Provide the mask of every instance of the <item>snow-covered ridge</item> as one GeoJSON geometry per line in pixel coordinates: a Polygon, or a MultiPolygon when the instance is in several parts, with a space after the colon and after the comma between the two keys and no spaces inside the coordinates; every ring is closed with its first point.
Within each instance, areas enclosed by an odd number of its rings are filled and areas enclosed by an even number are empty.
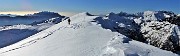
{"type": "Polygon", "coordinates": [[[13,56],[11,55],[17,56],[21,55],[22,56],[60,56],[58,55],[67,56],[113,56],[124,56],[131,55],[150,56],[155,56],[153,55],[162,56],[179,56],[171,52],[162,50],[157,48],[150,45],[144,44],[140,42],[136,41],[133,40],[117,32],[113,32],[107,29],[102,28],[99,24],[98,21],[94,21],[94,19],[99,18],[99,16],[89,16],[85,14],[87,13],[81,13],[71,17],[70,18],[72,21],[70,25],[68,25],[67,20],[65,20],[49,28],[38,33],[23,40],[19,42],[4,48],[1,48],[0,51],[0,56],[13,56]]]}
{"type": "MultiPolygon", "coordinates": [[[[36,26],[40,25],[43,26],[47,24],[56,23],[58,23],[48,28],[21,41],[6,47],[0,49],[0,56],[60,56],[58,55],[65,56],[130,56],[178,56],[178,55],[166,50],[172,49],[171,51],[173,50],[178,51],[173,47],[178,47],[179,32],[180,31],[177,25],[173,24],[169,22],[165,21],[162,15],[165,15],[165,13],[160,14],[155,12],[149,11],[149,13],[145,12],[141,16],[134,14],[130,14],[131,16],[124,15],[120,14],[111,13],[105,16],[96,16],[89,14],[91,13],[84,12],[62,20],[55,20],[59,18],[54,18],[40,22],[36,22],[32,25],[28,26],[27,27],[23,25],[21,26],[13,26],[14,28],[19,27],[19,29],[24,29],[28,28],[32,26],[36,26]],[[68,21],[65,19],[71,19],[71,23],[72,24],[68,25],[68,21]],[[145,43],[149,43],[155,44],[155,46],[158,45],[157,47],[152,46],[145,43]],[[165,50],[159,49],[162,47],[166,47],[165,50]],[[167,49],[166,45],[171,47],[167,47],[170,49],[167,49]],[[55,22],[57,21],[62,21],[60,22],[55,22]],[[145,42],[144,44],[143,41],[145,42]]],[[[9,29],[11,28],[10,26],[9,29]]]]}
{"type": "Polygon", "coordinates": [[[62,18],[60,17],[64,18],[66,16],[59,15],[58,13],[52,12],[43,11],[41,12],[36,13],[29,15],[22,15],[24,16],[20,15],[22,16],[17,15],[13,15],[9,14],[6,15],[2,14],[0,16],[0,26],[9,25],[25,24],[30,24],[36,21],[37,22],[44,20],[47,20],[51,18],[59,17],[62,18]]]}
{"type": "MultiPolygon", "coordinates": [[[[0,53],[5,53],[10,51],[14,51],[12,50],[17,49],[25,47],[30,45],[36,42],[37,41],[42,39],[52,34],[56,31],[64,28],[70,28],[77,29],[75,28],[80,27],[76,24],[71,24],[76,26],[74,28],[73,26],[71,27],[66,26],[68,25],[66,21],[68,20],[66,20],[53,26],[45,30],[40,32],[25,39],[17,43],[11,45],[4,48],[2,48],[0,49],[0,53]],[[15,47],[17,48],[14,48],[15,47]]],[[[86,16],[83,14],[87,14],[85,13],[81,13],[79,14],[78,15],[79,16],[84,16],[82,15],[86,16]]],[[[78,20],[77,22],[73,22],[73,23],[77,23],[80,21],[78,19],[74,19],[74,20],[78,20]]],[[[72,17],[76,17],[78,16],[76,15],[72,17]]],[[[83,20],[89,20],[87,19],[83,18],[85,19],[83,20]]],[[[83,19],[81,17],[79,18],[83,19]]],[[[96,17],[95,15],[94,17],[96,17]]]]}
{"type": "Polygon", "coordinates": [[[178,56],[178,55],[171,52],[165,51],[158,48],[154,47],[150,45],[147,45],[147,44],[132,40],[127,37],[123,35],[119,34],[120,35],[115,36],[108,42],[106,47],[103,51],[101,55],[104,56],[178,56]]]}
{"type": "Polygon", "coordinates": [[[4,26],[0,27],[0,36],[1,34],[0,39],[1,37],[0,44],[0,48],[4,47],[17,42],[21,41],[21,40],[26,38],[37,33],[50,27],[60,22],[62,22],[60,21],[64,18],[55,17],[57,18],[53,18],[39,22],[34,23],[27,25],[23,24],[8,26],[4,26]]]}

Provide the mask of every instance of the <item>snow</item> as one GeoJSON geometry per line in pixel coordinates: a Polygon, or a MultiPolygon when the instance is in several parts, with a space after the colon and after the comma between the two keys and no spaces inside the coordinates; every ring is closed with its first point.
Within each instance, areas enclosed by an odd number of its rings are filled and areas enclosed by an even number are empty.
{"type": "Polygon", "coordinates": [[[164,14],[165,16],[165,18],[170,18],[172,16],[164,14]]]}
{"type": "Polygon", "coordinates": [[[0,39],[1,37],[0,42],[0,48],[7,46],[11,44],[13,44],[21,40],[37,33],[50,27],[54,25],[58,22],[61,22],[61,18],[51,18],[51,19],[40,22],[36,23],[38,22],[32,24],[26,25],[22,24],[9,26],[4,26],[0,27],[0,39]]]}
{"type": "Polygon", "coordinates": [[[145,11],[145,13],[144,11],[142,15],[144,15],[139,17],[138,17],[134,19],[134,22],[140,26],[140,29],[139,27],[142,36],[144,37],[137,37],[140,38],[145,39],[145,43],[147,43],[162,49],[170,51],[175,51],[173,52],[179,51],[179,45],[180,47],[179,42],[180,44],[179,40],[180,36],[179,38],[180,29],[179,31],[178,21],[177,17],[173,17],[177,14],[172,13],[174,12],[166,11],[145,11]]]}
{"type": "Polygon", "coordinates": [[[142,19],[146,22],[153,21],[162,21],[166,19],[164,18],[168,18],[172,16],[172,15],[167,14],[172,12],[170,12],[164,13],[167,11],[163,12],[165,11],[146,11],[144,12],[143,13],[143,18],[145,19],[142,19]]]}
{"type": "Polygon", "coordinates": [[[142,21],[142,17],[134,19],[135,23],[138,23],[136,24],[141,25],[142,21]]]}
{"type": "Polygon", "coordinates": [[[134,19],[134,20],[138,25],[140,21],[142,21],[141,26],[141,32],[148,43],[154,46],[158,47],[162,49],[173,51],[175,51],[177,47],[179,47],[180,46],[179,43],[180,43],[179,40],[180,37],[179,36],[180,31],[177,25],[173,24],[170,23],[166,21],[161,21],[165,18],[167,18],[172,17],[172,16],[165,13],[163,13],[160,11],[155,12],[153,11],[148,11],[143,13],[145,13],[144,15],[146,16],[142,16],[145,18],[143,19],[144,18],[140,19],[134,19]],[[148,23],[147,21],[148,19],[148,23]],[[146,22],[143,22],[144,21],[146,22]]]}
{"type": "MultiPolygon", "coordinates": [[[[167,47],[167,46],[171,46],[171,45],[174,46],[171,44],[166,44],[171,42],[166,40],[174,39],[172,43],[178,43],[178,40],[175,39],[179,39],[178,34],[177,35],[178,31],[177,33],[175,32],[180,30],[177,28],[177,25],[171,24],[167,22],[161,22],[153,21],[148,23],[147,22],[147,26],[146,24],[143,28],[142,26],[141,32],[143,33],[145,34],[143,34],[145,38],[147,38],[148,41],[149,39],[149,43],[150,43],[161,48],[166,48],[169,49],[170,47],[167,47]],[[165,47],[165,46],[162,45],[168,45],[165,47]]],[[[174,47],[171,47],[171,49],[172,48],[174,47]]]]}
{"type": "Polygon", "coordinates": [[[8,15],[4,14],[0,14],[0,26],[12,25],[23,24],[30,24],[34,22],[38,22],[43,20],[47,20],[51,18],[60,17],[64,18],[66,16],[62,16],[57,13],[44,11],[42,12],[35,13],[31,15],[26,15],[20,16],[22,15],[18,15],[6,14],[8,15]]]}
{"type": "MultiPolygon", "coordinates": [[[[132,40],[125,36],[117,32],[113,32],[108,29],[104,29],[98,22],[103,22],[105,25],[105,22],[101,21],[102,19],[100,20],[101,17],[97,16],[89,16],[89,13],[85,12],[70,17],[71,21],[72,21],[70,25],[69,26],[67,20],[65,20],[47,29],[42,31],[23,40],[19,42],[6,47],[0,49],[0,56],[179,56],[169,51],[162,50],[158,48],[136,41],[132,40]],[[97,21],[93,21],[98,18],[100,19],[97,21]]],[[[112,18],[110,19],[116,20],[118,20],[114,18],[112,18]]],[[[121,26],[124,26],[122,25],[124,24],[120,23],[121,26]]],[[[110,24],[105,26],[109,26],[110,28],[110,24]]]]}
{"type": "Polygon", "coordinates": [[[40,28],[39,30],[37,29],[38,30],[32,28],[36,28],[38,27],[27,25],[12,25],[14,26],[9,26],[1,27],[0,34],[1,35],[0,38],[1,38],[0,42],[0,46],[1,48],[14,43],[20,41],[20,40],[30,36],[40,31],[40,28]]]}
{"type": "Polygon", "coordinates": [[[179,16],[180,16],[180,14],[176,15],[179,16]]]}
{"type": "Polygon", "coordinates": [[[102,56],[178,56],[178,55],[171,53],[167,51],[162,51],[161,49],[154,47],[150,45],[145,44],[137,41],[131,40],[125,36],[120,34],[121,35],[117,35],[113,37],[111,41],[109,41],[106,48],[105,47],[103,54],[102,52],[102,56]]]}
{"type": "Polygon", "coordinates": [[[104,28],[109,29],[113,30],[111,31],[116,30],[113,28],[118,28],[119,27],[124,28],[133,29],[133,27],[136,27],[131,23],[133,23],[133,19],[132,21],[131,17],[126,17],[120,16],[117,14],[111,12],[110,14],[106,15],[108,17],[99,17],[94,20],[98,22],[98,24],[99,24],[104,28]]]}
{"type": "Polygon", "coordinates": [[[144,14],[144,20],[147,21],[157,21],[158,20],[155,16],[155,12],[153,11],[145,11],[144,14]]]}

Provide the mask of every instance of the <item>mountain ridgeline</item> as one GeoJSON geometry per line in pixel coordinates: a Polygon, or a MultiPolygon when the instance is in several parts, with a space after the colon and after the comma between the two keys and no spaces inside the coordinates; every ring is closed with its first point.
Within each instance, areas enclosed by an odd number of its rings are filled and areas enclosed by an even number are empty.
{"type": "Polygon", "coordinates": [[[146,43],[157,47],[166,50],[176,52],[180,51],[180,16],[177,15],[179,14],[176,14],[170,11],[144,11],[146,12],[141,12],[133,14],[129,14],[125,12],[121,12],[116,14],[112,12],[104,17],[104,16],[96,18],[94,22],[98,22],[102,27],[106,29],[110,29],[111,31],[118,32],[132,39],[146,43]]]}
{"type": "Polygon", "coordinates": [[[1,46],[0,47],[2,48],[20,41],[39,32],[49,28],[49,27],[53,28],[51,26],[55,25],[58,27],[61,27],[56,25],[58,24],[65,26],[66,24],[66,19],[70,18],[74,24],[71,24],[64,28],[71,28],[75,27],[75,29],[81,26],[83,28],[94,22],[101,26],[104,29],[108,29],[112,31],[113,32],[119,33],[126,36],[131,39],[139,41],[144,43],[149,44],[162,49],[165,50],[171,51],[175,53],[178,53],[180,50],[180,14],[176,14],[170,11],[148,11],[131,14],[124,12],[117,13],[117,14],[112,12],[106,15],[93,15],[87,12],[81,13],[71,17],[62,16],[57,13],[45,11],[37,13],[21,16],[17,15],[1,15],[0,18],[0,23],[1,21],[0,28],[0,35],[6,35],[3,33],[7,33],[13,35],[11,36],[7,36],[10,38],[8,38],[1,36],[0,37],[5,39],[1,42],[6,42],[4,43],[0,43],[1,46]],[[89,21],[92,16],[93,20],[89,23],[88,21],[89,21]],[[15,31],[17,32],[21,35],[20,36],[14,33],[15,31]],[[12,40],[13,38],[13,41],[11,42],[6,40],[12,40]],[[20,39],[18,39],[14,38],[14,36],[18,38],[20,39]],[[20,24],[21,25],[16,25],[16,24],[20,24]],[[25,34],[21,34],[19,33],[23,33],[25,34]]]}
{"type": "Polygon", "coordinates": [[[4,23],[7,25],[1,24],[2,26],[0,26],[0,40],[1,38],[0,43],[1,41],[0,46],[0,48],[6,47],[7,46],[18,42],[29,37],[30,36],[31,36],[48,28],[56,24],[61,22],[63,20],[67,18],[64,16],[59,15],[58,13],[50,12],[42,11],[44,12],[35,13],[31,15],[17,16],[19,15],[13,15],[13,18],[12,15],[6,15],[0,16],[0,21],[2,21],[1,23],[4,21],[14,21],[12,22],[7,23],[9,22],[6,23],[8,24],[4,23]],[[12,23],[12,25],[10,24],[8,23],[12,23]],[[24,21],[26,23],[23,23],[24,21]],[[21,22],[22,20],[23,22],[21,22]]]}
{"type": "Polygon", "coordinates": [[[58,14],[58,13],[46,11],[41,11],[43,12],[40,12],[32,14],[22,15],[24,16],[19,15],[15,15],[7,14],[8,15],[2,14],[0,16],[0,26],[7,25],[23,24],[31,24],[31,23],[36,21],[37,22],[44,20],[51,19],[49,18],[62,17],[66,17],[58,14]]]}
{"type": "MultiPolygon", "coordinates": [[[[70,17],[62,16],[57,13],[44,11],[42,12],[36,13],[34,14],[21,16],[11,15],[2,15],[2,17],[6,16],[8,20],[5,21],[12,21],[13,25],[7,22],[8,26],[6,24],[0,27],[0,56],[15,56],[13,55],[22,56],[59,56],[57,55],[66,56],[179,56],[180,46],[180,26],[179,22],[180,18],[180,14],[176,14],[170,11],[148,11],[131,14],[125,12],[115,13],[112,12],[106,15],[94,15],[87,12],[80,13],[70,17]],[[67,19],[71,19],[71,24],[67,24],[69,23],[67,19]],[[22,23],[24,22],[29,22],[27,23],[22,23]],[[18,24],[15,23],[18,22],[18,24]]],[[[1,20],[7,19],[5,17],[4,19],[0,19],[1,20]]]]}

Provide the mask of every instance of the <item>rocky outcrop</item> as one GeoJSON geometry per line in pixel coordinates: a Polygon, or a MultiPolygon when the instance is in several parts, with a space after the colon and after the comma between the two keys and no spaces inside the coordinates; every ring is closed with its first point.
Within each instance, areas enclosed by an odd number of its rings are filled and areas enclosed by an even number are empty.
{"type": "Polygon", "coordinates": [[[176,51],[178,49],[179,45],[179,38],[180,36],[178,31],[180,31],[180,30],[179,30],[177,25],[171,24],[168,22],[163,22],[154,21],[150,22],[144,23],[145,25],[141,27],[141,31],[143,35],[143,36],[146,40],[147,42],[148,40],[148,43],[154,46],[167,50],[172,51],[176,51]]]}
{"type": "Polygon", "coordinates": [[[166,11],[146,11],[142,13],[133,14],[129,14],[122,12],[117,14],[113,13],[106,15],[106,17],[99,17],[95,19],[103,28],[112,30],[113,31],[118,32],[132,39],[140,41],[145,43],[150,44],[159,48],[170,51],[177,52],[175,51],[180,51],[180,40],[179,42],[180,36],[180,30],[178,25],[179,23],[178,19],[170,19],[170,21],[169,21],[165,18],[169,18],[175,15],[174,13],[166,11]],[[169,22],[172,21],[174,22],[169,22]]]}
{"type": "Polygon", "coordinates": [[[174,52],[180,50],[179,47],[180,47],[179,42],[180,44],[179,40],[180,36],[180,31],[178,26],[178,22],[175,22],[176,21],[174,20],[179,21],[175,19],[169,19],[167,21],[167,18],[171,18],[171,17],[175,18],[174,17],[175,14],[171,12],[165,11],[146,11],[145,13],[144,11],[143,17],[139,19],[137,17],[136,21],[139,20],[141,24],[140,24],[136,22],[138,24],[141,26],[141,30],[140,31],[142,34],[144,39],[146,39],[147,43],[151,44],[152,45],[160,48],[165,50],[174,51],[174,52]],[[173,22],[171,22],[172,20],[173,22]]]}

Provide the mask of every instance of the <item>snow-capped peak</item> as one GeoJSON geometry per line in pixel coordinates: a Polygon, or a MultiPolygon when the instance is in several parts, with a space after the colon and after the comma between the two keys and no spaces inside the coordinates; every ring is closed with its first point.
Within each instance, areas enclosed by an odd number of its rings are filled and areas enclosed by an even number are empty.
{"type": "Polygon", "coordinates": [[[70,19],[75,21],[77,22],[80,21],[78,22],[82,21],[93,20],[92,18],[87,18],[91,16],[93,17],[97,17],[99,16],[95,16],[87,12],[83,12],[78,14],[77,14],[71,17],[70,18],[70,19]],[[77,20],[78,21],[76,21],[76,20],[77,20]]]}
{"type": "Polygon", "coordinates": [[[144,15],[148,15],[155,14],[155,11],[146,11],[145,10],[144,15]]]}
{"type": "Polygon", "coordinates": [[[170,18],[172,16],[165,14],[164,13],[165,18],[170,18]]]}
{"type": "Polygon", "coordinates": [[[157,12],[151,11],[145,11],[144,14],[144,20],[147,21],[156,21],[159,20],[155,17],[155,13],[157,12]]]}

